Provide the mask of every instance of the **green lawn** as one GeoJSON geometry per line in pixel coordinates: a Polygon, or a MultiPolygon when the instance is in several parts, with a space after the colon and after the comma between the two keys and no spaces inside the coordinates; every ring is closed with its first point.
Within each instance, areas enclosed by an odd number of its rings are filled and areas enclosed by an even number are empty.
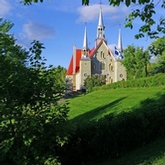
{"type": "MultiPolygon", "coordinates": [[[[77,97],[69,99],[70,112],[69,113],[69,118],[73,121],[81,124],[81,122],[87,121],[100,118],[107,114],[111,113],[115,113],[117,115],[122,112],[131,111],[141,106],[144,101],[150,99],[155,100],[159,99],[161,95],[165,94],[165,86],[160,87],[144,88],[140,88],[132,89],[134,88],[121,89],[101,90],[92,92],[85,95],[80,95],[77,97]]],[[[107,160],[103,160],[100,162],[96,162],[92,163],[91,161],[88,165],[165,165],[165,139],[160,139],[148,145],[142,147],[124,155],[124,156],[114,160],[107,158],[107,160]]],[[[159,104],[159,101],[156,103],[159,104]]]]}
{"type": "Polygon", "coordinates": [[[100,118],[107,114],[111,113],[115,113],[118,114],[125,111],[130,111],[135,108],[139,107],[141,103],[147,99],[156,99],[158,98],[158,94],[162,94],[165,93],[165,88],[163,85],[162,87],[142,88],[131,88],[105,90],[101,90],[92,92],[85,95],[80,95],[77,97],[73,98],[69,100],[70,111],[69,114],[69,118],[72,119],[76,120],[77,122],[81,122],[89,120],[96,119],[100,118]]]}

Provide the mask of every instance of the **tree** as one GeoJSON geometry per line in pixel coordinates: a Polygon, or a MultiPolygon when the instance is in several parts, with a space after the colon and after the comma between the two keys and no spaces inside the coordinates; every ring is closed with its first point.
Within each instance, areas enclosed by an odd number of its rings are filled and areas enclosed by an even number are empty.
{"type": "MultiPolygon", "coordinates": [[[[128,27],[132,29],[133,27],[133,22],[136,18],[140,18],[140,20],[144,23],[139,29],[139,34],[136,34],[135,37],[137,39],[145,36],[146,35],[150,37],[151,38],[158,38],[160,34],[161,35],[164,35],[165,33],[165,17],[163,16],[162,16],[157,24],[156,30],[154,27],[155,23],[156,23],[153,17],[156,13],[156,7],[158,7],[160,5],[164,10],[165,6],[165,1],[163,0],[158,0],[155,4],[153,0],[113,0],[109,0],[109,4],[113,6],[118,6],[122,3],[124,3],[127,7],[131,5],[132,4],[137,4],[142,5],[137,8],[139,9],[137,9],[133,10],[126,19],[125,26],[128,27]],[[140,8],[142,6],[141,10],[140,8]]],[[[20,2],[23,2],[25,4],[29,4],[41,2],[45,1],[43,0],[23,0],[20,2]]],[[[89,0],[82,0],[82,5],[89,5],[89,0]]]]}
{"type": "Polygon", "coordinates": [[[65,80],[66,72],[66,68],[59,66],[55,67],[53,67],[48,70],[47,70],[51,76],[53,78],[51,78],[54,83],[54,87],[56,87],[52,90],[54,90],[60,95],[62,95],[64,92],[66,84],[65,80]],[[58,89],[57,87],[58,85],[58,89]]]}
{"type": "Polygon", "coordinates": [[[129,79],[135,78],[134,79],[147,76],[148,72],[147,71],[147,65],[149,62],[150,57],[148,51],[143,51],[143,49],[139,47],[136,48],[134,45],[129,45],[124,51],[124,60],[122,62],[126,69],[128,78],[129,79]]]}
{"type": "Polygon", "coordinates": [[[158,38],[158,39],[151,43],[151,44],[148,49],[150,51],[151,55],[153,55],[157,57],[157,61],[156,59],[155,64],[153,70],[154,73],[165,73],[165,38],[158,38]]]}
{"type": "Polygon", "coordinates": [[[165,50],[165,38],[158,38],[158,39],[151,43],[151,44],[148,49],[149,49],[150,53],[153,55],[157,56],[161,56],[165,50]]]}
{"type": "Polygon", "coordinates": [[[43,47],[43,44],[37,41],[32,42],[32,47],[28,50],[26,50],[16,44],[13,35],[9,34],[9,31],[12,26],[11,22],[0,19],[0,89],[0,149],[0,164],[13,165],[49,164],[58,164],[58,151],[65,141],[67,137],[65,127],[66,127],[68,108],[66,104],[58,105],[56,101],[59,87],[58,83],[53,82],[57,80],[55,76],[52,82],[52,75],[51,68],[47,68],[45,65],[45,59],[43,59],[41,55],[43,47]]]}
{"type": "Polygon", "coordinates": [[[85,83],[84,81],[85,86],[90,93],[93,89],[93,87],[105,85],[106,83],[106,77],[104,75],[100,75],[96,74],[94,75],[90,76],[92,77],[88,76],[85,80],[85,83]]]}

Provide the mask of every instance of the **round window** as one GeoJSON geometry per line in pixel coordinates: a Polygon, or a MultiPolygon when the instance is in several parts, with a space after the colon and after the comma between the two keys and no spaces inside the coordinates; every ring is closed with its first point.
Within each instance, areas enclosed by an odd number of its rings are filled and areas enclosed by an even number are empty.
{"type": "Polygon", "coordinates": [[[85,73],[84,76],[87,77],[87,73],[85,73]]]}

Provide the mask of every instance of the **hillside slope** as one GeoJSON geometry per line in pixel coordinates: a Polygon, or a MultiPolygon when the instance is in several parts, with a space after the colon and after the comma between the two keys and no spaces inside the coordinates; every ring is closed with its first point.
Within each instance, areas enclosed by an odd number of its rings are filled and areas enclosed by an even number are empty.
{"type": "Polygon", "coordinates": [[[118,113],[124,112],[133,111],[132,110],[141,106],[141,103],[148,99],[153,99],[155,100],[159,98],[159,96],[165,94],[165,86],[160,86],[162,87],[139,88],[126,88],[120,89],[100,90],[96,91],[70,99],[69,102],[70,110],[69,114],[69,118],[80,122],[87,121],[89,120],[102,118],[104,116],[111,113],[120,114],[118,113]]]}

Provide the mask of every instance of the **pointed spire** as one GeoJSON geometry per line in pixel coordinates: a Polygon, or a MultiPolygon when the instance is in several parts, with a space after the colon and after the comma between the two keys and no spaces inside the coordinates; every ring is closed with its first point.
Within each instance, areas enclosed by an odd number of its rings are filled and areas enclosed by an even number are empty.
{"type": "Polygon", "coordinates": [[[83,48],[81,49],[85,50],[88,50],[88,41],[87,36],[86,23],[85,25],[84,38],[83,44],[83,48]]]}
{"type": "MultiPolygon", "coordinates": [[[[85,26],[85,31],[84,31],[84,41],[83,41],[83,47],[82,47],[82,59],[87,59],[89,58],[88,55],[89,54],[89,48],[88,48],[87,30],[86,30],[86,26],[85,26]]],[[[86,25],[86,24],[85,24],[86,25]]]]}
{"type": "Polygon", "coordinates": [[[119,28],[119,32],[118,41],[118,49],[121,53],[123,51],[122,44],[122,39],[121,32],[121,28],[119,28]]]}
{"type": "Polygon", "coordinates": [[[98,28],[101,27],[99,28],[104,28],[103,20],[102,11],[101,5],[100,7],[99,20],[98,24],[98,28]]]}
{"type": "Polygon", "coordinates": [[[105,27],[103,22],[102,9],[100,5],[99,21],[98,19],[97,33],[96,44],[97,46],[98,44],[101,40],[104,40],[106,42],[105,36],[105,32],[103,31],[105,31],[105,27]]]}

